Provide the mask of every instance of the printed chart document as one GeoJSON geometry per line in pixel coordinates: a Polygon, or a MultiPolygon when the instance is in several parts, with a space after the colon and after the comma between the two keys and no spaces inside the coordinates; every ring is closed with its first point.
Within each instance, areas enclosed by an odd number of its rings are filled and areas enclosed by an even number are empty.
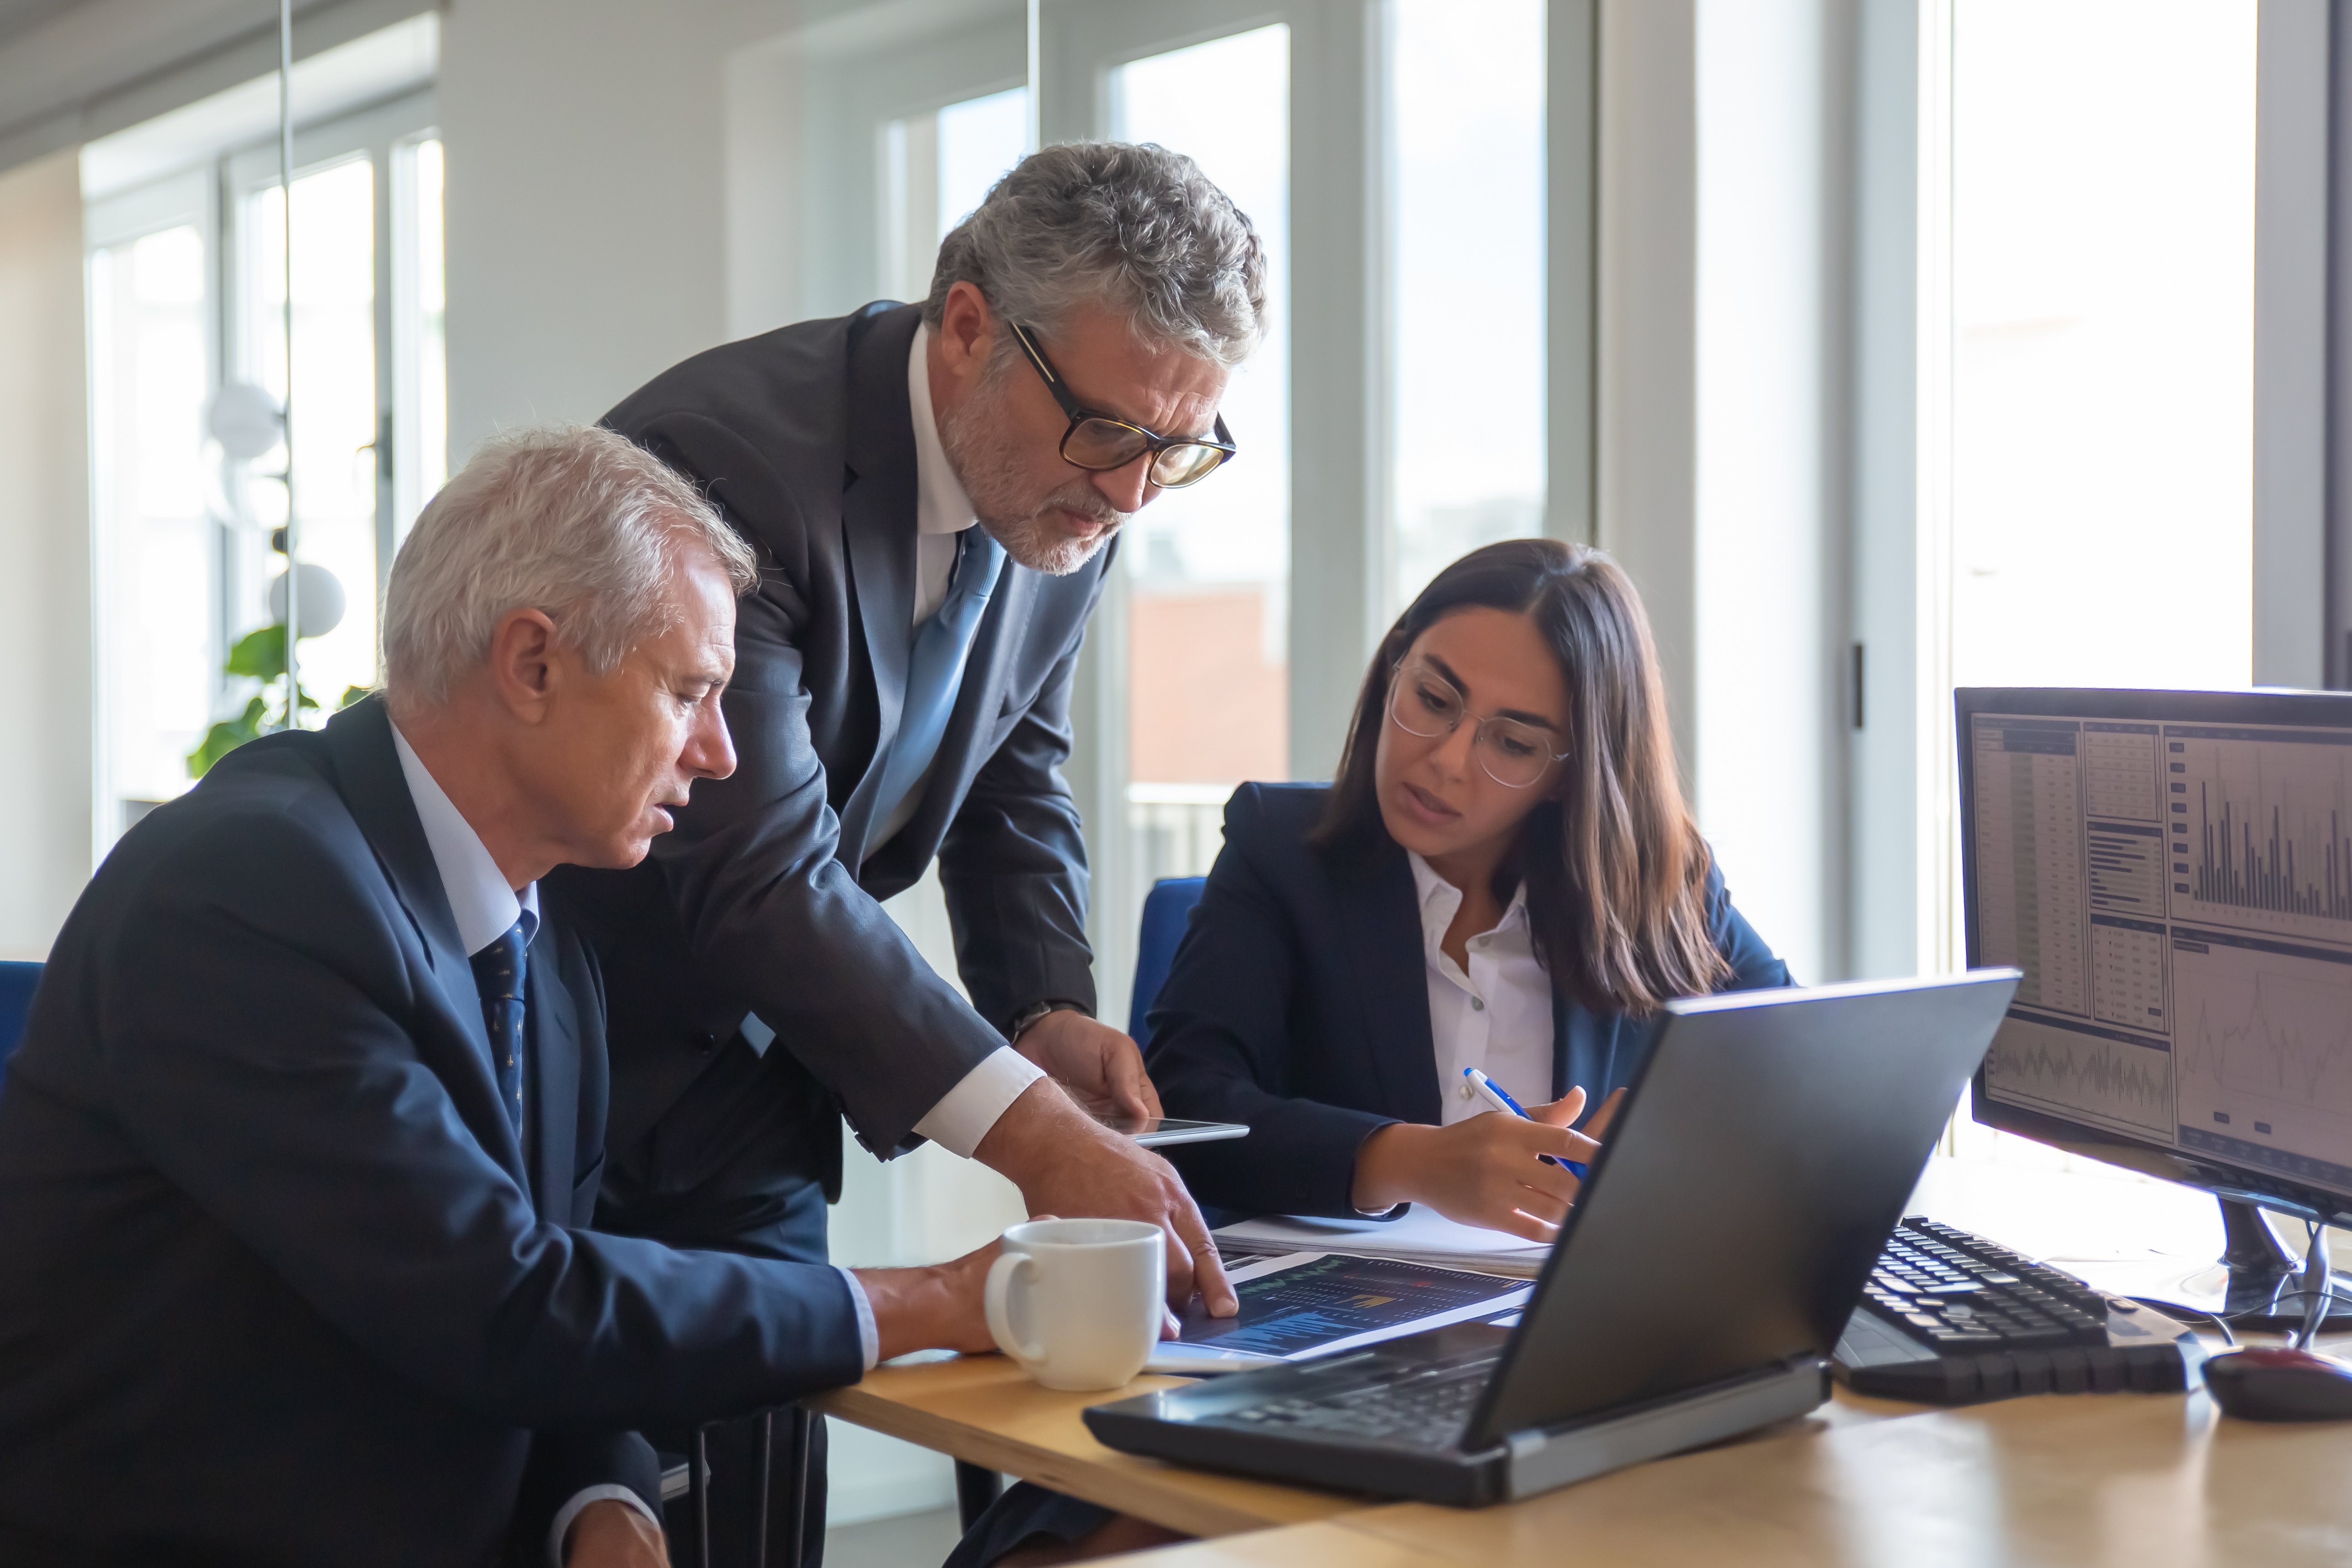
{"type": "Polygon", "coordinates": [[[1212,1318],[1196,1298],[1181,1320],[1181,1339],[1162,1343],[1149,1366],[1159,1372],[1227,1371],[1338,1352],[1466,1320],[1499,1315],[1523,1305],[1532,1288],[1520,1279],[1383,1258],[1302,1252],[1256,1260],[1228,1274],[1241,1301],[1235,1318],[1212,1318]]]}
{"type": "Polygon", "coordinates": [[[1550,1244],[1532,1244],[1512,1235],[1454,1223],[1424,1205],[1415,1205],[1395,1221],[1269,1215],[1229,1226],[1214,1233],[1223,1251],[1240,1255],[1294,1250],[1340,1251],[1534,1279],[1551,1251],[1550,1244]]]}

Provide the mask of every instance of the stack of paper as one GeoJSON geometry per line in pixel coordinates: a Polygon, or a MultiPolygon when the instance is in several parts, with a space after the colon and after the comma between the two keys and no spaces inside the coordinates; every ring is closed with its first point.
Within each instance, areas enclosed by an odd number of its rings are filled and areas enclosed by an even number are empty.
{"type": "Polygon", "coordinates": [[[1250,1252],[1314,1250],[1377,1257],[1528,1279],[1538,1274],[1551,1249],[1550,1244],[1533,1244],[1506,1233],[1460,1225],[1418,1204],[1395,1221],[1265,1216],[1229,1226],[1214,1233],[1221,1243],[1231,1242],[1250,1252]]]}

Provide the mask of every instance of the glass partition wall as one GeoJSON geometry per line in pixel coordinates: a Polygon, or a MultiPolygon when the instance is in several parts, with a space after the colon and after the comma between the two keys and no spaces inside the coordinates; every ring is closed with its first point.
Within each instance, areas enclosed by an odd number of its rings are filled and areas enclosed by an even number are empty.
{"type": "MultiPolygon", "coordinates": [[[[285,222],[274,141],[90,203],[87,215],[100,710],[95,828],[100,855],[144,812],[192,784],[189,759],[215,723],[242,715],[263,683],[225,668],[240,637],[283,619],[283,558],[271,536],[286,521],[288,455],[282,437],[248,460],[226,451],[208,416],[224,386],[257,386],[274,406],[284,395],[285,222]]],[[[332,577],[331,591],[303,581],[302,687],[324,711],[378,679],[377,607],[399,539],[447,471],[440,209],[442,158],[427,93],[298,132],[293,206],[295,338],[292,474],[301,560],[332,577]]]]}

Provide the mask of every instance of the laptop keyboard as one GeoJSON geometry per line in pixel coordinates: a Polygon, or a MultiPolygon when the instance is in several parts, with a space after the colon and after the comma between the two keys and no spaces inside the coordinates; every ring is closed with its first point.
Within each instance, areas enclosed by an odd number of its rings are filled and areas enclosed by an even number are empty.
{"type": "Polygon", "coordinates": [[[1400,1369],[1392,1375],[1376,1378],[1347,1390],[1310,1398],[1281,1398],[1226,1414],[1220,1420],[1254,1431],[1335,1436],[1440,1450],[1454,1447],[1498,1360],[1495,1355],[1483,1355],[1426,1368],[1400,1369]]]}

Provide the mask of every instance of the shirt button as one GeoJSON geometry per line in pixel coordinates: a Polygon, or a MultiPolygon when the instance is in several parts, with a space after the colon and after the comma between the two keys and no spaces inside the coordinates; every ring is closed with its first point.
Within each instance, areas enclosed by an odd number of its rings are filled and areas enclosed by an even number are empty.
{"type": "Polygon", "coordinates": [[[1466,1100],[1475,1099],[1475,1091],[1472,1083],[1465,1079],[1460,1085],[1459,1093],[1461,1098],[1466,1100]]]}
{"type": "Polygon", "coordinates": [[[1475,1011],[1485,1011],[1486,1003],[1480,998],[1473,997],[1472,1005],[1475,1011]]]}

